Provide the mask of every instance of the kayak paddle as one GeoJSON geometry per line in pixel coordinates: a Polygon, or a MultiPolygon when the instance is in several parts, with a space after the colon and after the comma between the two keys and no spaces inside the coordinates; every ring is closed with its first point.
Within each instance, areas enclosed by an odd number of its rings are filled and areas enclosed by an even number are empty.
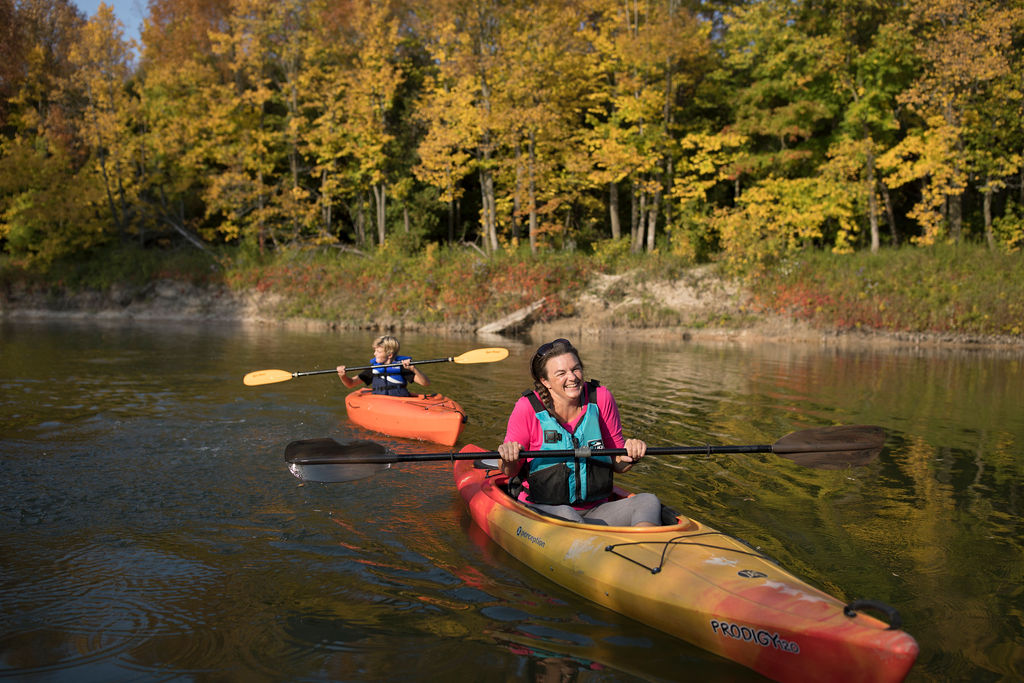
{"type": "MultiPolygon", "coordinates": [[[[836,469],[865,464],[877,457],[884,445],[885,433],[880,426],[852,425],[817,428],[792,432],[770,445],[676,446],[647,448],[646,455],[699,455],[749,453],[774,453],[803,466],[820,469],[836,469]]],[[[293,475],[305,481],[342,482],[365,478],[396,463],[411,462],[494,459],[500,457],[497,451],[459,453],[449,452],[397,454],[374,442],[362,440],[342,444],[330,438],[317,438],[290,442],[286,448],[284,457],[293,475]]],[[[522,451],[519,458],[550,457],[587,457],[594,454],[611,456],[626,455],[626,448],[593,450],[585,449],[522,451]]]]}
{"type": "MultiPolygon", "coordinates": [[[[411,365],[450,362],[461,364],[489,363],[504,360],[509,354],[508,349],[499,347],[473,349],[455,357],[451,357],[426,360],[412,360],[411,365]]],[[[246,386],[253,386],[281,382],[304,376],[323,374],[337,374],[337,369],[330,369],[299,372],[292,372],[276,369],[269,369],[247,373],[242,380],[246,386]]],[[[371,365],[352,367],[347,367],[346,371],[353,371],[377,368],[401,366],[401,362],[382,365],[371,365]]]]}

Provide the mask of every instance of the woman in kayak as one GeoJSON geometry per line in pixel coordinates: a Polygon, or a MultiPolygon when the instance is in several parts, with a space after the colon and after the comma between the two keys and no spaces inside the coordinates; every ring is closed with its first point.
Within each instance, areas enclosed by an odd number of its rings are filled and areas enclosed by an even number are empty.
{"type": "Polygon", "coordinates": [[[346,366],[341,365],[336,368],[342,383],[349,388],[355,388],[361,382],[365,385],[371,385],[373,393],[401,397],[407,397],[411,395],[406,387],[411,380],[423,386],[429,385],[429,381],[419,369],[411,364],[411,357],[398,355],[400,345],[398,339],[390,335],[382,335],[373,342],[372,348],[374,355],[370,365],[379,366],[400,363],[391,367],[375,367],[364,370],[354,378],[346,376],[346,366]]]}
{"type": "Polygon", "coordinates": [[[510,490],[514,496],[542,512],[573,521],[620,526],[652,526],[661,524],[661,505],[656,495],[645,493],[610,502],[614,472],[624,473],[645,456],[646,443],[638,439],[624,439],[617,405],[610,391],[595,381],[585,382],[578,352],[567,339],[558,339],[540,346],[530,362],[535,388],[524,393],[515,405],[509,419],[504,443],[499,446],[502,472],[509,476],[510,490]],[[559,456],[520,460],[521,450],[559,450],[586,449],[594,451],[589,457],[559,456]],[[602,456],[599,451],[605,447],[626,449],[626,456],[602,456]]]}

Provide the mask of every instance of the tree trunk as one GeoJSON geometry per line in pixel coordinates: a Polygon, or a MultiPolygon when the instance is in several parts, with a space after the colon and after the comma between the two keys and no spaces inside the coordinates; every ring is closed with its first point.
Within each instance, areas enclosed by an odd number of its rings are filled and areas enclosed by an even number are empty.
{"type": "Polygon", "coordinates": [[[363,198],[359,194],[356,199],[356,214],[354,218],[354,225],[357,243],[361,246],[367,246],[367,237],[365,227],[365,216],[363,198]]]}
{"type": "Polygon", "coordinates": [[[631,181],[631,191],[630,196],[631,200],[630,229],[630,245],[631,251],[634,251],[634,245],[637,240],[637,232],[639,231],[640,211],[640,201],[637,182],[631,181]]]}
{"type": "Polygon", "coordinates": [[[889,187],[884,182],[879,185],[883,195],[886,212],[887,220],[891,236],[893,247],[898,246],[899,242],[896,227],[894,207],[889,187]]]}
{"type": "Polygon", "coordinates": [[[523,155],[521,142],[518,139],[514,147],[515,171],[515,185],[512,199],[513,203],[511,221],[511,227],[512,237],[517,241],[521,234],[520,226],[523,213],[523,168],[524,164],[522,160],[523,155]]]}
{"type": "Polygon", "coordinates": [[[494,253],[498,247],[496,231],[496,205],[493,174],[489,169],[481,168],[480,177],[482,204],[482,222],[484,247],[487,253],[494,253]]]}
{"type": "Polygon", "coordinates": [[[874,165],[874,155],[873,150],[869,145],[866,158],[866,173],[868,193],[868,205],[871,247],[870,248],[872,253],[877,253],[880,247],[880,243],[878,213],[878,206],[876,190],[876,181],[874,165]]]}
{"type": "Polygon", "coordinates": [[[992,228],[992,212],[991,208],[992,202],[992,191],[990,185],[990,180],[987,176],[983,196],[983,208],[984,230],[987,244],[990,250],[995,250],[996,246],[996,242],[992,228]]]}
{"type": "Polygon", "coordinates": [[[619,212],[619,196],[617,183],[611,182],[609,185],[609,210],[610,216],[611,236],[613,240],[617,240],[621,238],[621,226],[619,212]]]}
{"type": "Polygon", "coordinates": [[[949,213],[949,221],[951,233],[954,242],[959,243],[961,240],[963,223],[962,208],[963,197],[961,192],[960,194],[947,196],[947,202],[949,213]]]}
{"type": "Polygon", "coordinates": [[[323,189],[327,183],[328,173],[325,167],[321,173],[321,215],[322,231],[329,235],[332,227],[332,206],[331,199],[324,194],[323,189]]]}
{"type": "Polygon", "coordinates": [[[528,194],[527,199],[529,210],[529,237],[531,254],[537,254],[538,230],[539,232],[536,191],[535,171],[536,156],[534,132],[531,130],[529,138],[528,155],[528,194]]]}
{"type": "Polygon", "coordinates": [[[655,246],[655,240],[656,228],[659,210],[661,194],[662,193],[660,187],[654,194],[651,207],[648,214],[647,239],[646,252],[653,253],[655,246]]]}
{"type": "Polygon", "coordinates": [[[647,195],[645,191],[641,191],[639,195],[638,217],[636,229],[633,235],[631,247],[631,253],[640,253],[643,248],[647,210],[646,206],[647,195]]]}
{"type": "Polygon", "coordinates": [[[454,198],[448,202],[448,241],[450,245],[455,242],[455,208],[456,204],[454,198]]]}
{"type": "Polygon", "coordinates": [[[263,194],[264,181],[262,171],[257,174],[258,187],[257,192],[257,208],[259,209],[257,221],[257,234],[258,250],[261,255],[264,253],[266,234],[266,225],[264,219],[264,192],[263,194]]]}
{"type": "Polygon", "coordinates": [[[386,188],[385,183],[381,182],[373,185],[373,190],[376,207],[376,218],[378,237],[378,244],[384,245],[386,238],[386,188]]]}

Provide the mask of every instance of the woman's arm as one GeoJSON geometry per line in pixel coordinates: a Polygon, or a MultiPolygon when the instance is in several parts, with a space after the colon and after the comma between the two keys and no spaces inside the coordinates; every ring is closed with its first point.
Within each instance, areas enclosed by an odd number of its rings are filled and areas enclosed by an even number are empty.
{"type": "Polygon", "coordinates": [[[503,473],[511,477],[518,473],[522,466],[523,461],[517,457],[521,450],[536,450],[540,449],[539,438],[539,424],[527,397],[521,397],[514,406],[509,418],[504,442],[497,448],[502,460],[501,467],[503,473]]]}
{"type": "Polygon", "coordinates": [[[622,432],[621,421],[616,401],[610,391],[605,386],[597,387],[597,398],[602,436],[608,448],[625,448],[628,454],[615,457],[614,472],[623,473],[629,471],[635,463],[644,457],[647,445],[644,441],[637,439],[625,439],[622,432]]]}

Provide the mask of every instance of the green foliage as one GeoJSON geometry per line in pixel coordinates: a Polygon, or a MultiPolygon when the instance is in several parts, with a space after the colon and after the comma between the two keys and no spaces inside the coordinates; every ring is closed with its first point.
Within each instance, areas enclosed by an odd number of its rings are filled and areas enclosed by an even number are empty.
{"type": "Polygon", "coordinates": [[[103,205],[103,188],[98,176],[86,168],[74,170],[66,153],[59,147],[49,147],[44,139],[38,144],[47,151],[40,151],[18,141],[2,148],[3,155],[0,159],[0,240],[8,254],[27,263],[44,266],[52,261],[77,254],[108,241],[112,238],[111,226],[104,220],[99,207],[103,205]]]}
{"type": "Polygon", "coordinates": [[[616,239],[608,239],[597,242],[592,245],[594,259],[596,263],[606,268],[616,268],[630,258],[630,239],[628,237],[616,239]]]}
{"type": "Polygon", "coordinates": [[[1003,250],[1009,253],[1020,253],[1024,245],[1024,206],[1009,201],[1004,214],[994,219],[992,225],[992,232],[997,242],[1003,250]]]}
{"type": "Polygon", "coordinates": [[[748,190],[738,199],[736,209],[721,209],[713,220],[720,234],[725,260],[731,267],[740,272],[753,270],[811,247],[834,245],[835,251],[848,251],[850,237],[858,230],[853,218],[852,199],[845,185],[814,178],[785,179],[769,178],[748,190]]]}

